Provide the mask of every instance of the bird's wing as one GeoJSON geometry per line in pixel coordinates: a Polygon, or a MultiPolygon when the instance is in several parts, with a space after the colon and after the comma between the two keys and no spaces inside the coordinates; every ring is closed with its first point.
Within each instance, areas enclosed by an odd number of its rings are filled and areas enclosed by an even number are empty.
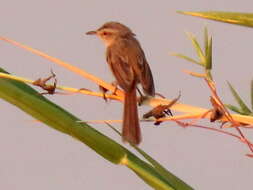
{"type": "Polygon", "coordinates": [[[134,38],[131,41],[131,47],[132,47],[130,52],[131,60],[130,62],[133,68],[133,69],[137,76],[139,81],[141,84],[144,92],[148,95],[153,96],[155,95],[155,91],[152,73],[148,63],[146,59],[145,54],[142,49],[138,41],[134,38]]]}
{"type": "Polygon", "coordinates": [[[151,70],[147,62],[143,51],[142,50],[143,55],[142,58],[139,59],[143,59],[138,61],[140,64],[140,62],[143,63],[139,66],[141,66],[141,73],[139,77],[140,82],[142,86],[144,92],[148,95],[153,96],[155,95],[155,91],[153,78],[151,70]]]}
{"type": "Polygon", "coordinates": [[[107,61],[116,79],[120,86],[123,90],[128,91],[133,88],[135,84],[140,82],[143,88],[144,92],[148,95],[154,96],[155,94],[154,84],[152,74],[149,66],[146,60],[145,55],[139,43],[134,37],[130,39],[122,39],[120,40],[112,46],[107,48],[107,61]]]}
{"type": "Polygon", "coordinates": [[[124,52],[117,49],[116,50],[109,47],[108,47],[106,52],[107,62],[109,65],[111,69],[111,70],[115,77],[119,85],[123,90],[127,92],[131,91],[134,86],[136,81],[135,80],[134,72],[132,67],[129,63],[128,55],[124,52]]]}

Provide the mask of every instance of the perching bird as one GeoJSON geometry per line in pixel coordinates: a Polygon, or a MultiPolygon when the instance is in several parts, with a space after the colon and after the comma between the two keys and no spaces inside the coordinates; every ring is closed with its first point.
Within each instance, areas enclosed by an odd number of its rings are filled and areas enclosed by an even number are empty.
{"type": "Polygon", "coordinates": [[[106,58],[112,72],[115,77],[118,84],[125,92],[124,106],[123,123],[123,129],[122,134],[123,140],[136,145],[141,142],[141,134],[138,116],[137,103],[136,89],[138,84],[140,83],[146,96],[155,96],[155,91],[153,79],[152,74],[144,53],[138,41],[135,37],[135,34],[126,26],[120,23],[116,22],[107,22],[101,27],[94,31],[92,31],[85,33],[90,35],[92,34],[96,35],[103,40],[107,48],[106,53],[106,58]]]}

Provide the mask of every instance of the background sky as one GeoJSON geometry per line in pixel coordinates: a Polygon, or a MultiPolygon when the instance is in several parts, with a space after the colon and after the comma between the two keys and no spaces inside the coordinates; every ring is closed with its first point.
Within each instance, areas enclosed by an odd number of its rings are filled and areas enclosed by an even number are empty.
{"type": "MultiPolygon", "coordinates": [[[[235,103],[225,81],[230,81],[241,94],[244,99],[249,103],[249,85],[252,78],[252,29],[202,19],[178,14],[177,10],[192,11],[203,11],[216,10],[246,12],[252,12],[253,2],[249,0],[240,1],[234,0],[191,0],[187,1],[179,0],[148,1],[86,0],[45,0],[41,1],[27,0],[20,1],[14,0],[0,0],[0,35],[13,39],[68,62],[93,74],[109,82],[114,80],[105,61],[104,53],[105,49],[101,41],[93,37],[84,35],[87,31],[95,29],[108,21],[119,21],[130,27],[136,34],[145,52],[154,76],[156,90],[169,98],[175,98],[181,90],[181,102],[206,108],[210,107],[209,102],[210,92],[203,81],[189,76],[182,72],[183,69],[199,71],[198,67],[186,61],[170,56],[170,52],[179,52],[193,57],[197,57],[191,45],[184,32],[192,32],[202,41],[204,26],[207,26],[213,37],[213,73],[217,86],[219,95],[225,103],[235,103]]],[[[102,158],[83,144],[40,123],[32,122],[32,118],[13,106],[1,100],[0,104],[1,110],[0,155],[0,189],[24,190],[35,189],[39,190],[50,189],[109,189],[113,190],[144,189],[151,189],[132,172],[124,167],[111,164],[102,158]]],[[[227,189],[234,190],[252,188],[253,160],[243,155],[249,153],[246,146],[234,138],[209,131],[191,128],[183,129],[173,123],[167,122],[158,127],[154,127],[151,123],[142,124],[143,141],[140,147],[160,162],[169,170],[196,189],[227,189]]],[[[1,67],[16,75],[32,79],[48,76],[51,67],[56,74],[60,85],[97,90],[97,86],[90,82],[40,57],[0,41],[0,59],[1,67]]],[[[56,95],[47,97],[83,120],[94,119],[121,119],[122,105],[117,102],[104,103],[102,99],[81,95],[66,96],[56,95]]],[[[120,138],[104,125],[94,125],[98,130],[120,142],[120,138]]],[[[248,138],[253,138],[252,131],[244,131],[248,138]]],[[[140,108],[140,116],[149,108],[140,108]]]]}

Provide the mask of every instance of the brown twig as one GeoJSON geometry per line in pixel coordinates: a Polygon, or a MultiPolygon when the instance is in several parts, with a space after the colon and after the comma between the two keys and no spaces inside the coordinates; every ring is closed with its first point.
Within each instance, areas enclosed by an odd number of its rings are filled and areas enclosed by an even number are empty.
{"type": "Polygon", "coordinates": [[[238,135],[234,134],[230,132],[225,131],[221,129],[217,129],[212,127],[208,127],[200,125],[188,123],[176,120],[172,120],[175,122],[180,126],[185,128],[188,127],[192,127],[205,129],[214,131],[228,135],[229,135],[238,139],[242,142],[246,144],[249,144],[250,147],[253,147],[253,144],[249,141],[246,142],[245,139],[238,135]]]}
{"type": "Polygon", "coordinates": [[[217,93],[216,88],[213,81],[211,81],[206,78],[205,79],[205,80],[211,91],[213,100],[218,107],[219,111],[221,111],[227,119],[231,124],[231,126],[235,127],[236,131],[237,130],[241,137],[240,138],[244,140],[247,144],[251,152],[253,152],[253,148],[251,144],[250,144],[248,140],[244,135],[240,129],[239,126],[243,125],[242,124],[235,121],[225,106],[222,102],[217,93]]]}

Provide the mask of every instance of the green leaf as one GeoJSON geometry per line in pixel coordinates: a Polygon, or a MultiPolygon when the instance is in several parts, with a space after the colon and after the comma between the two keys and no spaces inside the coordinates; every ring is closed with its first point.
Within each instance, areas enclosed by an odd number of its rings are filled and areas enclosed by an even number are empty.
{"type": "Polygon", "coordinates": [[[133,147],[147,160],[153,165],[157,172],[167,179],[172,185],[173,186],[177,189],[184,190],[193,190],[193,188],[189,186],[189,185],[185,183],[177,177],[170,172],[165,168],[158,162],[155,160],[145,152],[143,150],[136,146],[133,147]]]}
{"type": "Polygon", "coordinates": [[[251,113],[251,111],[243,101],[238,94],[231,84],[228,82],[227,82],[232,93],[235,99],[239,105],[241,109],[241,110],[244,114],[248,114],[247,115],[251,113]]]}
{"type": "MultiPolygon", "coordinates": [[[[155,160],[145,152],[141,149],[138,147],[134,145],[131,145],[134,149],[140,153],[148,162],[152,164],[152,165],[158,173],[166,179],[175,189],[184,190],[193,190],[193,188],[188,185],[166,169],[160,163],[155,160]]],[[[119,135],[121,136],[121,133],[114,127],[108,123],[106,124],[119,135]]],[[[141,175],[140,177],[142,177],[141,175]]],[[[147,182],[148,184],[148,181],[147,182]]]]}
{"type": "Polygon", "coordinates": [[[172,181],[167,181],[166,178],[165,178],[157,172],[154,168],[144,161],[140,162],[142,160],[138,159],[137,161],[136,157],[131,157],[133,156],[129,154],[127,158],[128,158],[128,161],[127,166],[131,169],[148,184],[157,190],[188,190],[186,189],[179,189],[173,186],[171,182],[172,181]],[[154,177],[155,175],[155,179],[154,177]]]}
{"type": "Polygon", "coordinates": [[[206,62],[206,67],[204,67],[208,70],[211,70],[212,68],[212,38],[210,38],[207,43],[207,47],[206,62]]]}
{"type": "Polygon", "coordinates": [[[212,38],[209,39],[207,27],[205,27],[204,30],[204,37],[205,53],[206,64],[205,67],[206,69],[211,70],[212,68],[212,38]]]}
{"type": "Polygon", "coordinates": [[[195,60],[187,56],[180,54],[174,53],[171,55],[176,56],[180,58],[184,59],[190,62],[203,66],[202,64],[195,60]]]}
{"type": "Polygon", "coordinates": [[[177,12],[183,14],[188,15],[195,16],[204,18],[218,21],[227,23],[240,25],[248,27],[253,27],[253,13],[248,13],[230,12],[216,11],[198,12],[191,12],[183,11],[179,11],[177,12]]]}
{"type": "MultiPolygon", "coordinates": [[[[73,137],[84,143],[104,158],[115,164],[121,164],[130,168],[148,184],[155,189],[166,190],[177,190],[167,179],[157,172],[155,168],[143,161],[116,142],[102,134],[85,123],[80,123],[78,118],[47,99],[27,85],[21,82],[0,78],[0,98],[1,98],[16,106],[33,117],[42,122],[55,129],[73,137]]],[[[0,72],[5,72],[4,70],[0,69],[0,72]]]]}
{"type": "MultiPolygon", "coordinates": [[[[33,117],[51,127],[55,129],[71,136],[79,140],[84,143],[88,146],[106,159],[116,164],[119,164],[126,154],[126,149],[117,143],[102,134],[94,129],[90,126],[84,123],[79,123],[80,119],[79,119],[73,115],[57,105],[47,99],[29,86],[24,83],[16,81],[10,79],[6,79],[0,78],[0,98],[1,98],[16,106],[33,117]]],[[[0,72],[6,72],[0,68],[0,72]]]]}
{"type": "Polygon", "coordinates": [[[198,42],[194,36],[190,33],[186,33],[188,37],[192,42],[193,46],[194,46],[196,51],[198,55],[200,60],[200,64],[203,66],[207,65],[206,64],[206,59],[204,54],[203,51],[202,51],[200,46],[198,42]]]}
{"type": "Polygon", "coordinates": [[[251,80],[251,108],[253,112],[253,80],[251,80]]]}
{"type": "Polygon", "coordinates": [[[233,105],[229,104],[225,104],[226,107],[231,110],[239,114],[245,115],[245,113],[239,108],[233,105]]]}
{"type": "Polygon", "coordinates": [[[209,47],[209,41],[208,30],[206,26],[204,29],[204,37],[205,51],[205,55],[207,56],[208,55],[209,47]]]}
{"type": "Polygon", "coordinates": [[[210,79],[212,81],[213,80],[211,70],[207,69],[205,70],[206,74],[207,77],[209,81],[210,79]]]}

